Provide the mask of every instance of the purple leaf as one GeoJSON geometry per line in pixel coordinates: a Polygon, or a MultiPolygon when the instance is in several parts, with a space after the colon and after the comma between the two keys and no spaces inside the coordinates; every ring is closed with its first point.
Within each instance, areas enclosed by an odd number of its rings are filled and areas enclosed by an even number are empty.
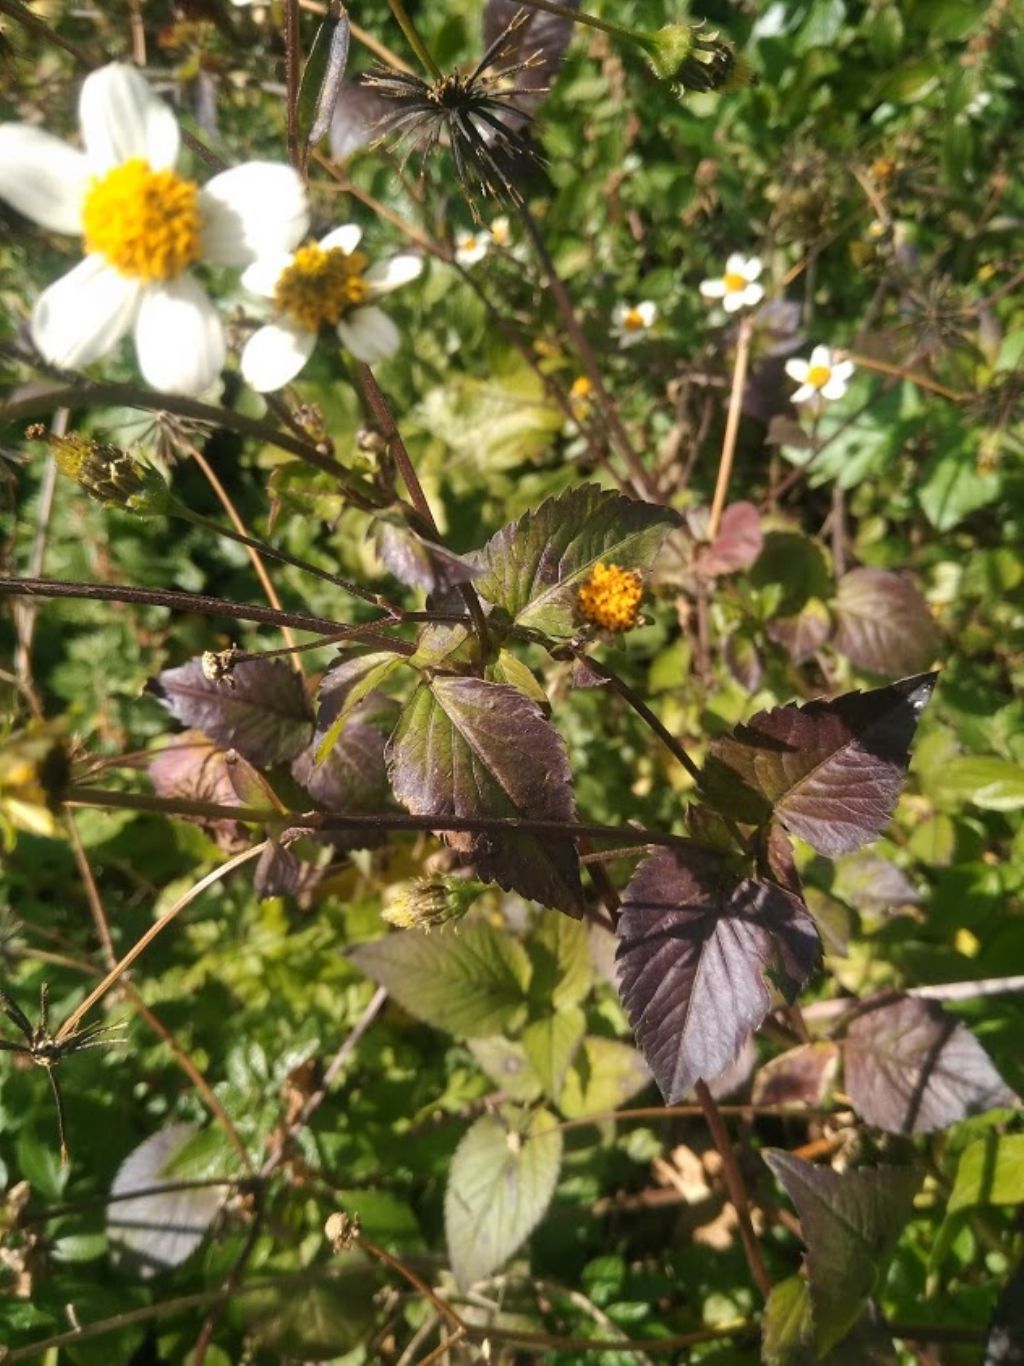
{"type": "Polygon", "coordinates": [[[751,1101],[758,1105],[821,1106],[827,1098],[838,1069],[839,1049],[835,1043],[819,1042],[800,1045],[772,1059],[759,1070],[754,1079],[751,1101]]]}
{"type": "Polygon", "coordinates": [[[816,1360],[821,1359],[853,1329],[869,1298],[880,1286],[889,1260],[912,1209],[913,1198],[921,1184],[922,1174],[912,1168],[887,1167],[838,1173],[779,1150],[767,1150],[763,1157],[796,1206],[807,1251],[807,1266],[813,1312],[816,1360]]]}
{"type": "Polygon", "coordinates": [[[329,130],[329,146],[332,159],[343,162],[356,151],[368,145],[377,135],[382,121],[392,110],[391,104],[375,90],[357,80],[343,82],[338,92],[329,130]]]}
{"type": "MultiPolygon", "coordinates": [[[[516,97],[515,107],[531,118],[542,103],[561,68],[575,26],[570,19],[544,12],[534,12],[531,18],[515,35],[515,44],[509,55],[509,61],[532,59],[529,67],[519,75],[518,84],[527,92],[516,97]]],[[[485,49],[497,41],[522,7],[517,0],[488,0],[483,21],[483,40],[485,49]]],[[[569,8],[577,9],[579,0],[565,0],[569,8]]]]}
{"type": "MultiPolygon", "coordinates": [[[[187,731],[174,738],[149,761],[149,772],[154,790],[159,796],[229,806],[239,806],[247,804],[239,794],[234,767],[229,761],[229,752],[218,748],[198,731],[187,731]]],[[[185,817],[206,829],[222,849],[230,853],[239,852],[251,843],[249,831],[242,823],[227,818],[213,819],[185,817]]],[[[237,764],[246,764],[239,756],[232,755],[237,764]]]]}
{"type": "Polygon", "coordinates": [[[749,568],[761,553],[764,541],[759,512],[754,504],[747,502],[738,502],[729,505],[723,512],[718,532],[714,542],[700,553],[697,560],[697,569],[702,576],[709,578],[749,568]]]}
{"type": "Polygon", "coordinates": [[[886,1000],[853,1020],[843,1041],[845,1087],[858,1114],[868,1123],[894,1133],[928,1132],[944,1128],[974,1113],[1020,1103],[1018,1097],[1002,1080],[984,1049],[964,1024],[945,1012],[937,1002],[911,997],[886,1000]]]}
{"type": "Polygon", "coordinates": [[[443,593],[478,576],[483,570],[446,548],[421,537],[407,527],[381,518],[377,521],[376,550],[383,564],[399,581],[411,587],[421,589],[429,593],[443,593]]]}
{"type": "MultiPolygon", "coordinates": [[[[414,814],[471,817],[517,817],[572,822],[576,816],[564,743],[536,705],[515,688],[475,678],[440,675],[420,686],[403,712],[386,753],[395,796],[414,814]]],[[[583,900],[577,853],[572,839],[530,834],[444,832],[440,831],[451,846],[473,859],[481,878],[573,915],[581,914],[583,900]]]]}
{"type": "Polygon", "coordinates": [[[773,884],[740,877],[724,860],[697,850],[658,850],[641,864],[625,890],[618,928],[618,975],[621,997],[639,1043],[667,1103],[676,1103],[699,1079],[713,1079],[729,1066],[772,1006],[766,972],[777,965],[792,990],[800,989],[818,962],[818,932],[801,901],[773,884]]]}
{"type": "Polygon", "coordinates": [[[214,681],[205,676],[200,658],[196,658],[177,668],[163,670],[147,687],[182,724],[199,729],[223,748],[233,748],[254,764],[265,766],[293,759],[308,742],[312,733],[309,705],[300,676],[281,660],[254,660],[237,663],[230,678],[214,681]]]}
{"type": "Polygon", "coordinates": [[[818,598],[811,597],[796,614],[776,617],[767,624],[766,633],[769,638],[786,650],[793,662],[799,665],[814,657],[817,652],[828,640],[832,632],[832,620],[827,606],[818,598]]]}
{"type": "Polygon", "coordinates": [[[857,568],[844,575],[838,584],[835,608],[838,624],[834,646],[857,667],[879,675],[907,674],[926,667],[934,661],[938,646],[938,632],[926,602],[915,584],[904,575],[877,568],[857,568]]]}
{"type": "Polygon", "coordinates": [[[820,853],[833,857],[853,850],[877,836],[891,816],[904,781],[909,758],[908,748],[920,715],[932,693],[936,675],[927,673],[869,692],[851,692],[831,701],[818,700],[802,705],[792,704],[755,715],[750,722],[712,743],[700,784],[710,804],[744,822],[760,825],[773,816],[790,833],[802,837],[820,853]]]}
{"type": "MultiPolygon", "coordinates": [[[[390,790],[385,761],[385,743],[394,726],[400,711],[398,702],[375,689],[351,708],[339,738],[321,764],[316,763],[317,739],[293,762],[292,771],[295,778],[319,802],[331,811],[378,811],[387,800],[390,790]]],[[[332,695],[332,703],[342,690],[332,695]]]]}

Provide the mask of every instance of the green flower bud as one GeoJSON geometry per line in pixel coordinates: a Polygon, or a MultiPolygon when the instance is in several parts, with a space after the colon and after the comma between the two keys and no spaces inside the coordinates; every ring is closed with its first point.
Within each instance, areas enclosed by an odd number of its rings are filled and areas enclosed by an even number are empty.
{"type": "Polygon", "coordinates": [[[703,25],[671,24],[655,32],[635,35],[647,54],[653,71],[659,79],[678,82],[684,89],[696,92],[725,90],[750,83],[753,79],[750,67],[728,41],[720,40],[717,31],[703,32],[703,25]]]}
{"type": "Polygon", "coordinates": [[[145,517],[161,515],[167,511],[170,503],[170,492],[165,480],[157,470],[119,447],[95,441],[79,434],[58,437],[37,424],[25,432],[30,439],[46,441],[53,450],[59,469],[99,502],[145,517]]]}
{"type": "Polygon", "coordinates": [[[462,917],[485,888],[485,884],[451,876],[441,876],[418,879],[395,885],[389,891],[382,915],[387,922],[401,929],[420,928],[426,931],[462,917]]]}

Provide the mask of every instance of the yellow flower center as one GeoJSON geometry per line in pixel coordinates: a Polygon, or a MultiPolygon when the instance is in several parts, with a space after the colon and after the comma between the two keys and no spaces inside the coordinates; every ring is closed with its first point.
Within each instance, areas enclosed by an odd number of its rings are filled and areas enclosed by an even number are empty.
{"type": "Polygon", "coordinates": [[[334,326],[347,313],[365,303],[369,296],[369,286],[364,278],[369,259],[359,251],[347,253],[340,247],[324,248],[311,244],[300,248],[280,276],[275,287],[275,302],[277,310],[308,330],[317,331],[322,324],[334,326]]]}
{"type": "Polygon", "coordinates": [[[832,371],[830,366],[822,365],[814,365],[809,368],[805,382],[816,389],[822,389],[828,382],[831,377],[832,371]]]}
{"type": "Polygon", "coordinates": [[[727,272],[724,277],[724,285],[727,293],[733,293],[740,292],[745,289],[748,283],[747,279],[742,274],[731,272],[727,272]]]}
{"type": "Polygon", "coordinates": [[[629,308],[623,319],[623,325],[626,331],[638,331],[643,330],[646,326],[644,315],[638,308],[629,308]]]}
{"type": "Polygon", "coordinates": [[[637,625],[643,586],[641,575],[636,570],[627,570],[613,563],[597,563],[580,588],[577,597],[577,609],[582,618],[612,632],[624,632],[637,625]]]}
{"type": "Polygon", "coordinates": [[[583,400],[588,399],[592,391],[592,384],[590,379],[586,376],[579,376],[573,382],[570,393],[573,399],[583,400]]]}
{"type": "Polygon", "coordinates": [[[201,256],[201,220],[198,207],[198,186],[168,169],[154,171],[144,158],[131,158],[103,175],[92,179],[83,203],[82,216],[84,245],[87,253],[100,253],[123,275],[147,281],[174,279],[201,256]]]}

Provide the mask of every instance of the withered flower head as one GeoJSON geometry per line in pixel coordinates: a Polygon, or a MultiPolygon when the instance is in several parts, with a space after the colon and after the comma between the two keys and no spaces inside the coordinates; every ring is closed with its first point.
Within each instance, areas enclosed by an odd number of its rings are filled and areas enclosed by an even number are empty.
{"type": "Polygon", "coordinates": [[[167,511],[170,495],[166,481],[157,470],[121,448],[107,443],[102,443],[77,433],[59,437],[38,424],[26,429],[28,439],[45,441],[51,446],[59,469],[98,501],[143,516],[155,516],[167,511]]]}
{"type": "Polygon", "coordinates": [[[398,144],[407,144],[406,156],[417,148],[425,159],[441,144],[450,147],[459,181],[471,204],[475,191],[520,203],[522,196],[515,181],[542,159],[528,132],[532,117],[523,106],[523,98],[543,93],[543,88],[521,83],[523,74],[542,64],[539,52],[523,57],[519,53],[520,31],[532,15],[522,8],[491,44],[471,73],[451,72],[430,83],[413,74],[375,67],[363,80],[395,107],[375,125],[379,139],[395,134],[398,144]]]}

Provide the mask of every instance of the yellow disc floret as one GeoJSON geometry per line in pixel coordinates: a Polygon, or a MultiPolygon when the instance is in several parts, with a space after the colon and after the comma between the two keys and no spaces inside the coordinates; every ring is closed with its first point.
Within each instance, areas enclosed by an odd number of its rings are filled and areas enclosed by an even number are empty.
{"type": "Polygon", "coordinates": [[[334,326],[348,312],[366,302],[369,295],[369,286],[363,277],[369,260],[363,253],[356,251],[347,254],[340,246],[325,249],[313,244],[300,247],[278,279],[275,290],[275,303],[278,311],[309,331],[317,331],[322,324],[334,326]]]}
{"type": "Polygon", "coordinates": [[[86,252],[102,254],[122,275],[148,281],[174,279],[201,256],[201,220],[198,207],[197,183],[180,178],[173,170],[153,170],[144,158],[131,158],[90,183],[82,208],[83,235],[86,252]]]}
{"type": "Polygon", "coordinates": [[[639,619],[639,608],[643,591],[642,577],[637,571],[625,569],[615,564],[597,563],[579,589],[577,603],[579,615],[584,619],[612,632],[624,632],[636,626],[639,619]]]}
{"type": "Polygon", "coordinates": [[[816,389],[821,389],[828,383],[832,375],[832,367],[825,365],[812,365],[807,372],[805,383],[816,389]]]}
{"type": "Polygon", "coordinates": [[[744,290],[749,282],[745,276],[739,273],[727,272],[724,277],[724,285],[727,293],[734,293],[744,290]]]}

